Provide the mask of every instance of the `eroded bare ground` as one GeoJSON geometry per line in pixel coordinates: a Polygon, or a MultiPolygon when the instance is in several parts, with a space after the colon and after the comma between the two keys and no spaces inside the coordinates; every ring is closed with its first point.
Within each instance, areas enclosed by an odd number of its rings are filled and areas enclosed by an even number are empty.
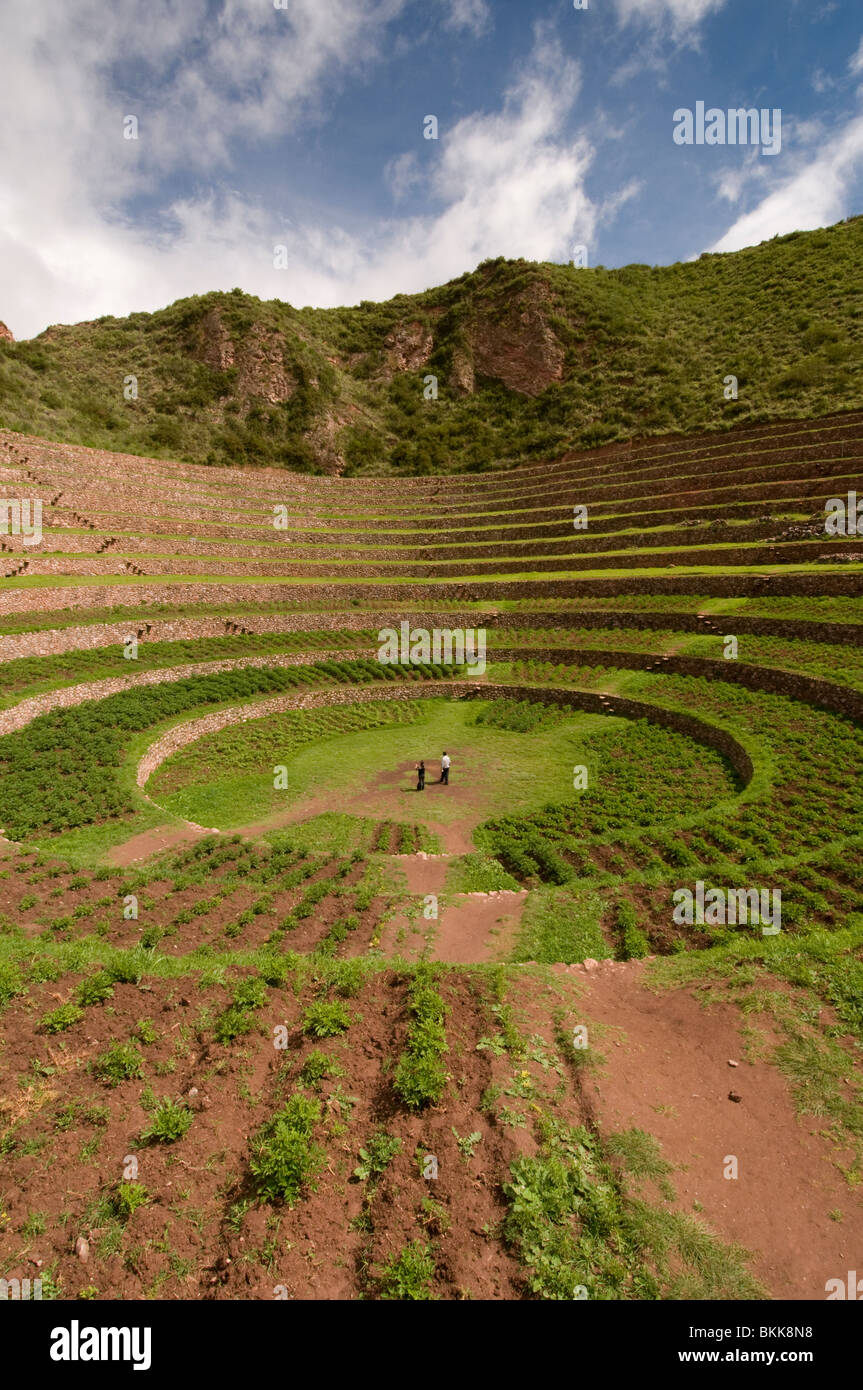
{"type": "Polygon", "coordinates": [[[673,1183],[681,1210],[701,1212],[713,1231],[752,1252],[751,1269],[775,1298],[825,1298],[825,1280],[853,1265],[863,1239],[863,1209],[858,1188],[842,1175],[850,1153],[824,1136],[825,1119],[798,1113],[789,1083],[774,1062],[780,1037],[762,1018],[754,1030],[751,1019],[706,985],[658,992],[651,986],[650,967],[640,962],[603,962],[597,968],[559,967],[560,971],[585,982],[579,1013],[605,1063],[589,1071],[583,1098],[605,1134],[636,1127],[653,1133],[674,1170],[673,1183]]]}
{"type": "Polygon", "coordinates": [[[445,893],[446,878],[451,856],[421,853],[392,857],[405,880],[410,909],[395,910],[385,921],[380,934],[380,948],[385,955],[411,960],[425,959],[456,964],[471,964],[506,960],[511,954],[528,895],[527,890],[501,890],[490,892],[445,893]]]}

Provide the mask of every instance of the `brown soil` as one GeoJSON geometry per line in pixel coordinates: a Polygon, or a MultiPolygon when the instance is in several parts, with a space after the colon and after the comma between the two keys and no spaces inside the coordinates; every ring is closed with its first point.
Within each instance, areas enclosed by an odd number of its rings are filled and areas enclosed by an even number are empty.
{"type": "MultiPolygon", "coordinates": [[[[483,983],[455,974],[443,977],[451,1079],[443,1102],[418,1116],[404,1109],[392,1089],[393,1064],[404,1044],[407,1021],[405,983],[397,973],[385,971],[344,1002],[353,1021],[347,1034],[316,1044],[299,1026],[315,986],[273,988],[248,1033],[232,1045],[214,1042],[213,1021],[231,999],[225,986],[155,979],[146,985],[117,984],[110,1006],[94,1006],[59,1038],[46,1037],[33,1022],[68,997],[77,977],[35,985],[6,1008],[0,1072],[0,1133],[5,1143],[0,1259],[7,1277],[34,1277],[51,1267],[67,1298],[89,1286],[100,1298],[273,1299],[281,1285],[289,1298],[374,1298],[382,1265],[415,1238],[430,1243],[434,1260],[433,1293],[442,1298],[520,1299],[526,1295],[524,1272],[497,1233],[505,1208],[501,1187],[516,1156],[536,1152],[531,1128],[499,1125],[480,1101],[489,1084],[511,1082],[513,1061],[476,1045],[497,1027],[483,983]],[[317,1089],[322,1115],[314,1136],[327,1155],[317,1183],[293,1207],[254,1200],[248,1140],[296,1088],[301,1065],[313,1050],[324,1050],[343,1071],[317,1089]],[[94,1077],[89,1065],[113,1041],[128,1041],[142,1017],[151,1019],[158,1037],[140,1050],[145,1074],[112,1088],[94,1077]],[[172,1145],[143,1144],[145,1086],[184,1102],[195,1116],[185,1137],[172,1145]],[[112,1193],[131,1154],[149,1201],[120,1226],[94,1204],[112,1193]],[[374,1190],[353,1176],[360,1149],[380,1126],[403,1143],[374,1190]],[[437,1157],[438,1179],[423,1180],[416,1155],[437,1157]],[[476,1133],[473,1159],[459,1152],[457,1139],[476,1133]],[[287,1049],[274,1049],[272,1028],[287,1027],[287,1049]],[[29,1236],[22,1227],[37,1212],[45,1229],[29,1236]],[[86,1263],[73,1253],[79,1235],[90,1243],[86,1263]]],[[[859,1197],[841,1180],[828,1142],[795,1116],[787,1086],[775,1068],[744,1059],[739,1012],[724,1003],[704,1009],[695,989],[657,995],[644,988],[644,965],[611,963],[596,970],[558,967],[550,984],[526,967],[510,987],[519,1026],[548,1052],[553,1008],[592,1028],[591,1042],[608,1060],[596,1070],[566,1078],[557,1102],[559,1116],[607,1134],[635,1125],[658,1135],[682,1212],[698,1208],[711,1231],[754,1251],[753,1269],[775,1297],[823,1299],[825,1281],[855,1267],[863,1234],[859,1197]],[[721,1177],[727,1154],[738,1156],[740,1176],[736,1182],[721,1177]]],[[[520,1066],[530,1092],[547,1100],[558,1076],[545,1071],[535,1047],[520,1066]]],[[[529,1100],[512,1103],[530,1114],[529,1100]]]]}
{"type": "Polygon", "coordinates": [[[367,951],[388,903],[380,897],[358,911],[352,897],[365,871],[362,864],[350,865],[322,858],[305,861],[312,872],[300,883],[287,889],[276,882],[267,885],[266,898],[259,883],[234,883],[226,897],[219,896],[234,862],[210,871],[203,882],[183,886],[171,857],[152,863],[144,889],[116,874],[109,878],[93,879],[70,870],[36,875],[37,883],[28,882],[36,857],[21,855],[14,872],[0,882],[0,915],[18,923],[27,936],[73,940],[97,930],[113,946],[125,948],[136,945],[145,933],[157,934],[159,954],[180,954],[208,945],[220,951],[258,949],[279,929],[311,886],[326,879],[331,891],[313,907],[308,916],[291,922],[279,935],[282,947],[302,951],[315,950],[334,924],[348,917],[357,919],[336,953],[346,957],[367,951]],[[138,919],[124,917],[124,898],[133,890],[138,897],[138,919]]]}
{"type": "MultiPolygon", "coordinates": [[[[456,894],[439,904],[438,920],[426,920],[417,900],[417,914],[413,916],[398,912],[388,920],[381,934],[380,947],[384,954],[397,955],[408,960],[428,959],[456,964],[478,963],[505,959],[512,947],[527,897],[527,890],[509,892],[456,894]]],[[[450,856],[396,856],[395,861],[404,874],[409,894],[418,900],[431,894],[443,896],[450,856]]]]}
{"type": "Polygon", "coordinates": [[[431,959],[453,963],[473,963],[505,959],[512,947],[527,898],[525,890],[499,893],[459,895],[454,902],[442,911],[430,955],[431,959]]]}
{"type": "Polygon", "coordinates": [[[33,1277],[52,1265],[68,1298],[89,1285],[100,1297],[273,1298],[281,1285],[289,1298],[354,1298],[364,1291],[374,1296],[380,1266],[413,1239],[433,1241],[437,1297],[519,1298],[525,1282],[517,1260],[492,1233],[504,1212],[499,1182],[528,1137],[494,1125],[480,1113],[480,1098],[495,1061],[475,1046],[494,1019],[457,977],[443,981],[454,1082],[445,1103],[419,1116],[400,1107],[382,1063],[400,1053],[406,1030],[405,985],[396,974],[374,976],[359,998],[346,1001],[353,1020],[349,1034],[317,1044],[299,1028],[310,991],[273,990],[251,1033],[231,1047],[213,1042],[211,1020],[229,1001],[225,988],[155,980],[150,988],[118,984],[110,1009],[95,1007],[58,1041],[33,1034],[32,1012],[56,1007],[56,985],[35,987],[28,1005],[14,1002],[6,1019],[7,1044],[0,1066],[4,1079],[0,1129],[15,1135],[6,1162],[0,1256],[8,1277],[33,1277]],[[318,1089],[323,1115],[315,1136],[327,1153],[317,1186],[292,1207],[255,1201],[249,1168],[249,1138],[294,1089],[305,1057],[323,1048],[343,1071],[318,1089]],[[87,1066],[112,1040],[126,1040],[142,1016],[152,1017],[159,1039],[141,1048],[146,1078],[155,1080],[155,1092],[183,1100],[195,1114],[189,1133],[174,1145],[146,1145],[139,1138],[149,1116],[141,1104],[142,1081],[130,1079],[113,1088],[94,1079],[87,1066]],[[352,1177],[362,1145],[380,1125],[401,1139],[403,1147],[377,1185],[362,1227],[355,1226],[370,1188],[352,1177]],[[138,1177],[150,1199],[119,1229],[93,1203],[113,1190],[130,1155],[138,1158],[138,1177]],[[27,1070],[35,1053],[50,1070],[21,1091],[7,1083],[27,1070]],[[458,1152],[454,1128],[463,1136],[479,1130],[477,1156],[469,1161],[458,1152]],[[439,1177],[424,1181],[414,1151],[436,1155],[439,1177]],[[46,1230],[28,1238],[20,1229],[32,1212],[41,1212],[46,1230]],[[286,1023],[288,1049],[275,1050],[271,1028],[286,1023]],[[86,1264],[73,1253],[79,1234],[90,1243],[86,1264]],[[438,1213],[423,1214],[420,1203],[433,1196],[438,1213]],[[244,1200],[250,1210],[232,1221],[233,1205],[244,1200]],[[71,1125],[57,1126],[68,1106],[74,1109],[71,1125]]]}
{"type": "Polygon", "coordinates": [[[458,894],[451,902],[440,905],[438,920],[426,920],[421,911],[413,917],[398,912],[388,920],[381,936],[381,949],[384,953],[413,961],[421,958],[455,964],[468,964],[504,960],[511,950],[527,897],[526,891],[491,894],[458,894]]]}
{"type": "Polygon", "coordinates": [[[863,1236],[863,1208],[858,1191],[844,1181],[836,1165],[843,1158],[819,1132],[824,1121],[797,1116],[789,1086],[778,1069],[765,1061],[746,1061],[740,1012],[731,1004],[706,1004],[699,989],[655,993],[644,987],[645,967],[641,962],[607,963],[591,970],[580,966],[555,968],[586,982],[581,1017],[598,1026],[593,1041],[606,1062],[593,1072],[587,1092],[604,1133],[636,1126],[654,1134],[677,1171],[671,1176],[681,1211],[698,1211],[726,1241],[738,1243],[754,1253],[753,1270],[776,1298],[824,1299],[826,1281],[857,1267],[863,1236]],[[722,1172],[728,1155],[737,1157],[739,1178],[726,1180],[722,1172]],[[840,1223],[829,1218],[831,1209],[844,1213],[840,1223]],[[742,1098],[731,1102],[730,1091],[742,1098]]]}

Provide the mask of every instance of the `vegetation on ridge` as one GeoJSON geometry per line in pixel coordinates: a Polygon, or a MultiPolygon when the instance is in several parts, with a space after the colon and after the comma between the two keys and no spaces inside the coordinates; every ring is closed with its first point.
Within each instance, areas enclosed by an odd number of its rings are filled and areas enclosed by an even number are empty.
{"type": "Polygon", "coordinates": [[[615,440],[677,430],[717,429],[747,421],[810,417],[854,408],[863,397],[863,217],[825,229],[779,237],[756,247],[661,268],[635,264],[614,270],[495,259],[439,288],[348,308],[313,310],[233,291],[186,298],[160,311],[49,329],[30,342],[0,342],[0,426],[66,442],[207,464],[278,465],[305,472],[402,475],[475,471],[615,440]],[[724,399],[723,382],[732,373],[739,381],[739,400],[724,399]],[[428,376],[438,379],[438,399],[424,399],[428,376]],[[138,395],[127,401],[123,384],[134,376],[138,395]]]}

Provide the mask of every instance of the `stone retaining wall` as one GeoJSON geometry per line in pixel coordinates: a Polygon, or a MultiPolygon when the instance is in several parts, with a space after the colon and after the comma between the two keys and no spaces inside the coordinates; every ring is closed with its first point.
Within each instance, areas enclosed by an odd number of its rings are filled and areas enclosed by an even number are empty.
{"type": "Polygon", "coordinates": [[[138,571],[150,576],[201,575],[243,579],[327,580],[335,574],[344,581],[402,578],[412,584],[424,580],[459,580],[467,571],[470,576],[495,576],[528,572],[576,574],[580,571],[658,570],[666,574],[669,568],[706,565],[714,568],[825,563],[851,559],[863,564],[863,541],[845,539],[838,542],[826,537],[818,541],[762,546],[676,548],[673,552],[649,552],[633,548],[618,554],[606,554],[600,541],[595,550],[581,550],[575,542],[562,543],[559,556],[545,559],[534,553],[512,556],[512,547],[497,545],[486,547],[487,558],[425,563],[418,559],[398,561],[343,561],[323,550],[316,559],[297,561],[288,558],[242,561],[184,554],[160,556],[139,555],[140,562],[107,551],[104,555],[42,555],[34,548],[8,554],[7,562],[13,570],[24,558],[30,576],[120,576],[138,571]]]}
{"type": "Polygon", "coordinates": [[[803,676],[779,668],[765,667],[737,661],[717,661],[703,658],[670,656],[603,649],[552,648],[548,649],[502,648],[488,653],[493,659],[520,661],[527,659],[585,666],[607,666],[611,668],[691,676],[703,679],[742,685],[750,689],[783,696],[800,702],[825,708],[853,721],[863,721],[863,693],[820,679],[803,676]]]}
{"type": "Polygon", "coordinates": [[[661,576],[580,580],[569,579],[425,584],[372,584],[328,585],[287,583],[279,585],[160,583],[74,586],[15,589],[0,591],[0,615],[28,612],[87,609],[98,607],[133,607],[141,611],[161,605],[208,604],[236,608],[245,603],[284,603],[286,610],[321,603],[336,608],[353,600],[392,604],[442,601],[471,602],[500,602],[513,599],[614,597],[618,596],[662,594],[713,597],[812,596],[863,596],[863,573],[802,572],[797,574],[764,576],[736,575],[661,576]]]}
{"type": "Polygon", "coordinates": [[[129,635],[137,635],[142,641],[159,643],[229,636],[240,627],[252,634],[337,631],[378,631],[385,627],[397,627],[407,617],[414,628],[485,627],[490,630],[635,630],[687,632],[697,635],[723,636],[731,626],[735,635],[769,636],[827,644],[863,646],[863,622],[856,624],[710,614],[658,613],[603,611],[489,613],[474,609],[458,610],[357,612],[353,611],[267,615],[252,614],[235,619],[215,617],[142,623],[131,620],[0,636],[0,664],[15,659],[124,645],[129,635]]]}

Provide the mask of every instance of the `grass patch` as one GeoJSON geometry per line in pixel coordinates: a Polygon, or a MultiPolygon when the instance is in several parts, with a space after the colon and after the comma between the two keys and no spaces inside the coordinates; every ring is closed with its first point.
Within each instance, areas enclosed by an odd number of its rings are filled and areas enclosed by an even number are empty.
{"type": "Polygon", "coordinates": [[[605,904],[596,891],[588,889],[544,888],[529,895],[520,924],[519,934],[510,958],[514,961],[535,961],[541,964],[581,962],[586,959],[609,959],[612,953],[602,933],[601,922],[605,904]]]}

